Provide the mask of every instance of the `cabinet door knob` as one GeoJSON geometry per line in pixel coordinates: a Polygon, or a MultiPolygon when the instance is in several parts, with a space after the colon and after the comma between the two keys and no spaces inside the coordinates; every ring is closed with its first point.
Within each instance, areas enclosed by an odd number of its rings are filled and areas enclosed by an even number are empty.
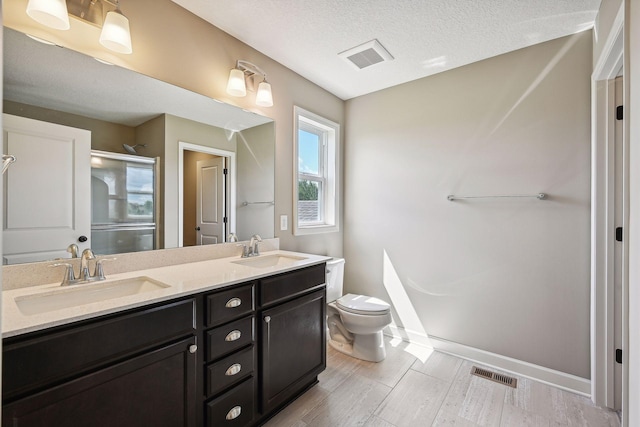
{"type": "Polygon", "coordinates": [[[264,320],[266,323],[270,323],[271,319],[271,317],[270,316],[266,316],[265,315],[264,320]]]}
{"type": "Polygon", "coordinates": [[[236,363],[232,365],[225,371],[225,376],[233,376],[237,374],[241,371],[241,364],[236,363]]]}
{"type": "Polygon", "coordinates": [[[241,415],[242,410],[241,406],[236,406],[229,410],[229,411],[226,416],[226,420],[232,420],[236,418],[241,415]]]}
{"type": "Polygon", "coordinates": [[[235,297],[230,299],[229,299],[225,305],[226,308],[234,308],[239,306],[242,304],[242,300],[239,298],[235,297]]]}
{"type": "Polygon", "coordinates": [[[238,340],[241,336],[241,331],[237,330],[232,330],[234,331],[229,332],[225,338],[225,341],[229,342],[238,340]]]}
{"type": "Polygon", "coordinates": [[[197,345],[193,344],[194,345],[190,345],[188,351],[192,354],[196,353],[197,349],[197,345]]]}

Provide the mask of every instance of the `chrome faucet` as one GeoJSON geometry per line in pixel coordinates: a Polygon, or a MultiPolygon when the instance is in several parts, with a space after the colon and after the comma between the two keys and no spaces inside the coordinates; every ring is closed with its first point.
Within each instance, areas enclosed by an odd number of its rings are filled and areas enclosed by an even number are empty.
{"type": "Polygon", "coordinates": [[[81,257],[80,276],[80,280],[88,281],[92,279],[92,277],[89,272],[89,260],[95,259],[95,255],[91,249],[88,248],[83,250],[81,257]]]}
{"type": "Polygon", "coordinates": [[[259,250],[259,245],[262,241],[261,237],[257,233],[251,237],[249,245],[243,244],[237,244],[242,247],[242,252],[241,257],[244,258],[258,256],[260,255],[259,250]]]}
{"type": "Polygon", "coordinates": [[[78,258],[78,255],[79,249],[77,245],[78,244],[72,243],[67,247],[66,251],[71,254],[71,258],[78,258]]]}
{"type": "Polygon", "coordinates": [[[101,281],[106,279],[105,274],[104,276],[103,262],[115,260],[117,258],[103,258],[96,261],[94,275],[91,275],[89,271],[89,261],[96,259],[96,258],[92,250],[87,248],[82,253],[79,278],[78,276],[76,279],[73,264],[69,263],[56,263],[49,266],[50,267],[65,267],[65,273],[60,286],[65,286],[96,281],[101,281]]]}
{"type": "Polygon", "coordinates": [[[251,238],[250,245],[251,256],[260,256],[258,244],[262,242],[261,238],[258,234],[254,234],[251,238]]]}

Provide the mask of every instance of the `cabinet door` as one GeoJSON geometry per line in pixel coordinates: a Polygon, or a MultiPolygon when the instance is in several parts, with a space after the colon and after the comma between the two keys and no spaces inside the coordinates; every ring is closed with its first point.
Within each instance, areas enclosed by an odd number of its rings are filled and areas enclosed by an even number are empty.
{"type": "Polygon", "coordinates": [[[194,353],[195,336],[101,370],[4,406],[2,412],[3,426],[23,427],[34,426],[76,427],[147,426],[195,426],[196,407],[195,400],[196,360],[194,353]]]}
{"type": "Polygon", "coordinates": [[[261,362],[262,412],[265,413],[279,406],[311,384],[315,382],[318,374],[323,371],[326,365],[325,314],[325,291],[323,289],[261,312],[261,343],[262,357],[261,362]]]}

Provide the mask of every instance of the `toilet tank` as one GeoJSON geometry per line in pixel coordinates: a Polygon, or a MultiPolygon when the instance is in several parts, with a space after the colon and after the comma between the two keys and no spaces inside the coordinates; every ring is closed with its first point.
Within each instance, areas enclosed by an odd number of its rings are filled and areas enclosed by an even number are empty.
{"type": "Polygon", "coordinates": [[[327,302],[335,301],[343,295],[343,281],[345,260],[341,258],[334,258],[326,262],[326,268],[327,266],[326,281],[326,290],[327,302]]]}

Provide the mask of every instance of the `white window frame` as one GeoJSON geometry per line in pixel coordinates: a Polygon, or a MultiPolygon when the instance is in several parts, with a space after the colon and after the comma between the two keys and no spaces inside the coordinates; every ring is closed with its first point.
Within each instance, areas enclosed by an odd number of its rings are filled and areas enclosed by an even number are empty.
{"type": "Polygon", "coordinates": [[[293,211],[293,235],[304,235],[335,232],[339,231],[339,181],[340,159],[340,125],[332,121],[294,105],[294,139],[293,150],[294,154],[293,211]],[[306,179],[322,183],[322,192],[318,195],[321,202],[320,222],[300,223],[298,216],[298,184],[300,179],[306,179]],[[318,168],[318,175],[309,175],[299,172],[298,138],[299,130],[315,133],[316,130],[320,131],[321,153],[318,168]]]}

